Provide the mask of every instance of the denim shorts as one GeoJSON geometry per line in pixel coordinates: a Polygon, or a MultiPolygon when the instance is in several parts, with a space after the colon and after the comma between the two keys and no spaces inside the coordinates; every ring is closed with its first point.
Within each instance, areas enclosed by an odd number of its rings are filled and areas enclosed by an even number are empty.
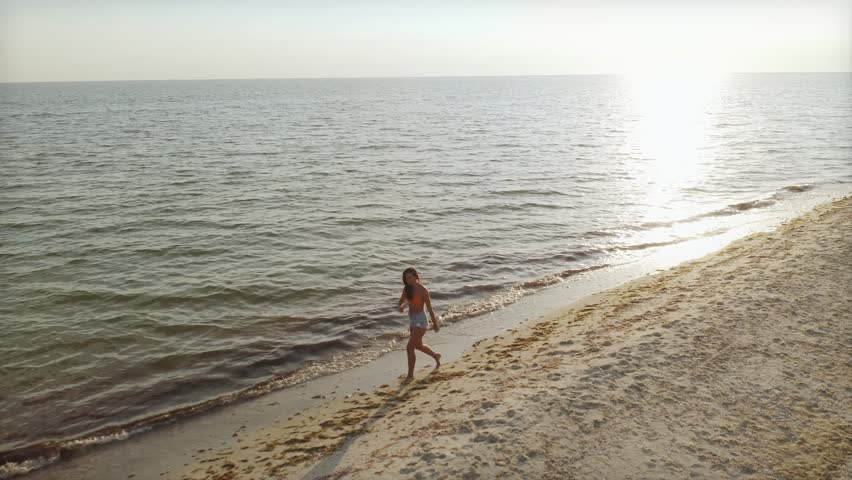
{"type": "Polygon", "coordinates": [[[424,329],[428,329],[428,323],[426,313],[422,311],[409,315],[410,322],[410,326],[424,329]]]}

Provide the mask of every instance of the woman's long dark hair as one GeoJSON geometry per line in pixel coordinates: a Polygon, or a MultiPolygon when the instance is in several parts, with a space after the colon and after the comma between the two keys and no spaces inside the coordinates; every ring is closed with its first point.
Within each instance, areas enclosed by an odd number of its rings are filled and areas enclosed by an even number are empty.
{"type": "Polygon", "coordinates": [[[414,285],[409,285],[406,281],[406,275],[411,272],[415,277],[415,278],[419,280],[419,275],[414,267],[408,267],[403,271],[402,278],[403,284],[405,285],[404,290],[405,288],[405,296],[409,301],[413,299],[414,285]]]}

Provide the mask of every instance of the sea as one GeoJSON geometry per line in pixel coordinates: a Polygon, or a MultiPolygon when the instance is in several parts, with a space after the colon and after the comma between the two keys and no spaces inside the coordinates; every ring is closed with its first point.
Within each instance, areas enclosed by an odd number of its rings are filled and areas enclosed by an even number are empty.
{"type": "Polygon", "coordinates": [[[0,479],[48,464],[75,450],[122,439],[160,425],[365,363],[404,346],[409,320],[396,309],[405,267],[417,267],[443,323],[451,324],[497,310],[582,273],[638,260],[649,251],[723,233],[761,217],[782,216],[803,201],[814,204],[852,193],[852,73],[636,76],[572,76],[159,81],[0,84],[0,479]]]}

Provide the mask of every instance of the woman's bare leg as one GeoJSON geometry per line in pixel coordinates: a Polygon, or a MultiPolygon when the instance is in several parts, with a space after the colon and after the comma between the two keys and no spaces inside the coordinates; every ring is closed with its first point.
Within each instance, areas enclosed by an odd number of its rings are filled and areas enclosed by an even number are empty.
{"type": "Polygon", "coordinates": [[[413,379],[413,375],[416,359],[415,351],[415,347],[413,342],[415,333],[413,326],[411,329],[411,333],[406,349],[407,352],[408,370],[407,376],[403,382],[407,382],[413,379]]]}
{"type": "Polygon", "coordinates": [[[435,352],[427,345],[422,342],[422,339],[426,331],[422,329],[418,329],[417,336],[412,331],[412,341],[414,341],[414,348],[423,352],[431,356],[436,362],[436,368],[441,366],[440,362],[441,354],[435,352]]]}

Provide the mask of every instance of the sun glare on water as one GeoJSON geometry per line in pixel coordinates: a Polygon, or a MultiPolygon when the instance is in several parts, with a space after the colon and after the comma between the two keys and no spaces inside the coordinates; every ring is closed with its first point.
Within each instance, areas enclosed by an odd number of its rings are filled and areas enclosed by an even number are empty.
{"type": "Polygon", "coordinates": [[[682,218],[694,212],[680,211],[677,200],[684,189],[702,185],[706,168],[715,161],[715,151],[708,141],[715,129],[712,114],[718,104],[723,76],[710,74],[681,74],[653,75],[644,74],[627,76],[625,81],[629,126],[628,138],[625,146],[626,152],[633,163],[631,170],[636,181],[636,187],[645,189],[649,208],[646,214],[649,221],[665,218],[682,218]]]}

